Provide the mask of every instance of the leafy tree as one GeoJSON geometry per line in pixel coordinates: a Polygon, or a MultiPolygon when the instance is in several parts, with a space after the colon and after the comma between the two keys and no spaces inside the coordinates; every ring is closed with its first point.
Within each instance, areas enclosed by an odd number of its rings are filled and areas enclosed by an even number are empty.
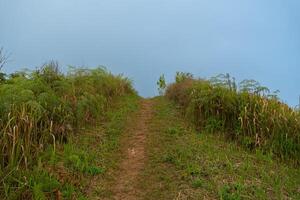
{"type": "Polygon", "coordinates": [[[279,91],[275,91],[273,94],[269,94],[272,92],[266,87],[261,85],[259,82],[252,79],[246,79],[241,82],[240,81],[239,87],[241,92],[247,92],[262,96],[268,97],[277,98],[277,93],[278,95],[279,91]]]}
{"type": "Polygon", "coordinates": [[[214,86],[219,86],[227,88],[231,90],[232,91],[237,91],[237,87],[236,82],[234,77],[231,77],[229,73],[225,73],[227,74],[220,74],[216,76],[211,78],[210,81],[214,86]]]}
{"type": "Polygon", "coordinates": [[[239,84],[240,91],[244,92],[255,93],[260,90],[262,89],[259,89],[261,86],[259,82],[252,79],[246,79],[242,81],[239,84]]]}

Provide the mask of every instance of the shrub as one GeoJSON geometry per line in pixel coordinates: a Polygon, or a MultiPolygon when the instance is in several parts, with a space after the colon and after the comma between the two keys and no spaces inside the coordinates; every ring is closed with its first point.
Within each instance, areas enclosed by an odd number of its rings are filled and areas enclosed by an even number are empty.
{"type": "Polygon", "coordinates": [[[159,95],[163,95],[165,91],[166,85],[166,83],[165,78],[163,73],[159,78],[159,80],[157,82],[158,89],[159,93],[159,95]]]}

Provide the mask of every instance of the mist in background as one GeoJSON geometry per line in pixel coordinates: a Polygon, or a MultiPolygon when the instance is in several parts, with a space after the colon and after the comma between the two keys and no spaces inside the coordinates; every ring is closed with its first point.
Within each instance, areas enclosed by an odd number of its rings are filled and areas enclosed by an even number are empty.
{"type": "Polygon", "coordinates": [[[10,73],[23,68],[33,69],[52,59],[59,61],[64,71],[70,65],[92,67],[103,65],[114,73],[122,73],[132,79],[139,94],[146,97],[157,95],[156,82],[160,74],[165,74],[168,81],[172,81],[176,71],[192,72],[195,76],[207,78],[222,73],[229,73],[239,81],[243,79],[254,79],[273,90],[280,90],[280,98],[292,106],[297,105],[300,91],[300,0],[209,0],[205,1],[195,0],[70,0],[0,0],[0,46],[4,47],[6,51],[11,53],[10,62],[6,65],[5,72],[10,73]]]}

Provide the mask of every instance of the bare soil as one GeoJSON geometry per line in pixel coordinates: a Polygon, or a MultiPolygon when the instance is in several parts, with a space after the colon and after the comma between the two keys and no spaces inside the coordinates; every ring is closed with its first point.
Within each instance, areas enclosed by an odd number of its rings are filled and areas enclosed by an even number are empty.
{"type": "Polygon", "coordinates": [[[153,101],[146,99],[141,100],[140,109],[137,115],[136,120],[129,122],[128,127],[127,133],[128,137],[121,141],[122,149],[123,160],[121,162],[120,167],[119,174],[116,180],[116,185],[113,192],[114,194],[114,199],[121,200],[131,200],[140,199],[141,192],[137,184],[139,179],[139,175],[142,171],[144,167],[146,159],[145,152],[145,147],[147,135],[149,131],[148,129],[148,125],[153,113],[152,109],[153,101]]]}

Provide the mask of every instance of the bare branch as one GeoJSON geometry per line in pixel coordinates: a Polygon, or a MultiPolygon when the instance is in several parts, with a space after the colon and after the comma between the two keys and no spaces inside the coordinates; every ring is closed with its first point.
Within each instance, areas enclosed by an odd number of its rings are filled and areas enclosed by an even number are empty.
{"type": "Polygon", "coordinates": [[[10,55],[6,55],[3,48],[2,46],[0,49],[0,72],[6,63],[7,65],[8,60],[10,55]]]}

